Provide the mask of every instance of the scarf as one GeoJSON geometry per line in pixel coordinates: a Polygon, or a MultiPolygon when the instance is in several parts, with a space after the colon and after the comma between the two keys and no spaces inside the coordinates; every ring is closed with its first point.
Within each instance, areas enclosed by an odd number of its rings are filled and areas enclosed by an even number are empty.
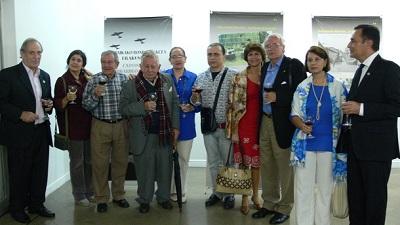
{"type": "MultiPolygon", "coordinates": [[[[171,143],[173,135],[171,128],[171,123],[169,111],[165,101],[165,98],[163,93],[164,87],[165,78],[164,78],[158,74],[158,78],[155,85],[157,96],[157,106],[159,110],[159,141],[160,145],[163,145],[171,143]]],[[[149,94],[145,87],[145,82],[147,82],[144,77],[141,69],[135,79],[135,84],[138,95],[138,101],[144,102],[149,101],[149,94]]],[[[145,125],[145,129],[148,130],[152,123],[152,117],[150,112],[143,118],[145,125]]]]}

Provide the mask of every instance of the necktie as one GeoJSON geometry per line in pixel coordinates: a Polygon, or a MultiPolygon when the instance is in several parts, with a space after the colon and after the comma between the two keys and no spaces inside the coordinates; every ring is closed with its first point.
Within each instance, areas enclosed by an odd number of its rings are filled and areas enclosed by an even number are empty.
{"type": "Polygon", "coordinates": [[[359,86],[357,85],[359,85],[362,72],[363,67],[365,66],[364,64],[360,64],[357,70],[356,71],[354,78],[354,82],[357,87],[359,86]]]}
{"type": "Polygon", "coordinates": [[[353,78],[349,94],[347,98],[348,101],[353,99],[353,96],[355,96],[356,90],[359,84],[361,75],[362,74],[362,70],[365,65],[364,64],[360,64],[356,71],[356,72],[353,78]]]}

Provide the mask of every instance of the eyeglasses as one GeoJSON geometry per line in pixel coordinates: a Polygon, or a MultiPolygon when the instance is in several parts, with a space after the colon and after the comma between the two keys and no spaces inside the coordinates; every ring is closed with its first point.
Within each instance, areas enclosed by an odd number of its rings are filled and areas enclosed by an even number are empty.
{"type": "Polygon", "coordinates": [[[172,59],[181,59],[186,57],[183,55],[174,55],[169,57],[172,59]]]}
{"type": "Polygon", "coordinates": [[[282,46],[281,44],[267,44],[269,45],[265,45],[265,49],[276,49],[282,46]]]}

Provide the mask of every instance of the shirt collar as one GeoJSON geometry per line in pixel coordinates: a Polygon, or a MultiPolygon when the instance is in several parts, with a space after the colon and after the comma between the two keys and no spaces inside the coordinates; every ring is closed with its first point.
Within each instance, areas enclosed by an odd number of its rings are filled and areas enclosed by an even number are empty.
{"type": "Polygon", "coordinates": [[[39,76],[40,70],[38,67],[35,73],[34,72],[34,71],[28,67],[22,62],[22,63],[28,74],[32,74],[34,76],[39,76]]]}
{"type": "MultiPolygon", "coordinates": [[[[282,64],[283,58],[284,57],[282,54],[282,56],[277,62],[274,66],[274,68],[280,68],[281,62],[282,64]]],[[[268,70],[272,70],[273,68],[272,67],[272,63],[270,63],[268,67],[268,70]]]]}
{"type": "Polygon", "coordinates": [[[362,64],[363,64],[367,67],[369,67],[373,61],[379,53],[380,52],[376,51],[363,61],[362,64]]]}

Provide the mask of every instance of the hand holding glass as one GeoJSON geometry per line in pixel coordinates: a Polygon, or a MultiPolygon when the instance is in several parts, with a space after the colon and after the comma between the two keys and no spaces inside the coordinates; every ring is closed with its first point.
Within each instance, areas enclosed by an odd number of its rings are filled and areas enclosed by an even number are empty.
{"type": "Polygon", "coordinates": [[[266,94],[268,94],[268,92],[272,92],[273,90],[272,83],[266,83],[264,86],[263,91],[264,89],[265,94],[264,96],[265,100],[264,100],[266,104],[270,104],[269,100],[268,99],[266,94]]]}
{"type": "Polygon", "coordinates": [[[41,100],[42,106],[44,110],[44,115],[43,119],[45,120],[49,120],[49,118],[47,112],[50,111],[53,106],[53,101],[49,98],[42,98],[41,100]]]}
{"type": "Polygon", "coordinates": [[[103,76],[101,76],[99,80],[99,86],[100,84],[103,88],[103,91],[101,95],[102,96],[106,95],[105,94],[105,86],[107,82],[107,78],[103,76]]]}

